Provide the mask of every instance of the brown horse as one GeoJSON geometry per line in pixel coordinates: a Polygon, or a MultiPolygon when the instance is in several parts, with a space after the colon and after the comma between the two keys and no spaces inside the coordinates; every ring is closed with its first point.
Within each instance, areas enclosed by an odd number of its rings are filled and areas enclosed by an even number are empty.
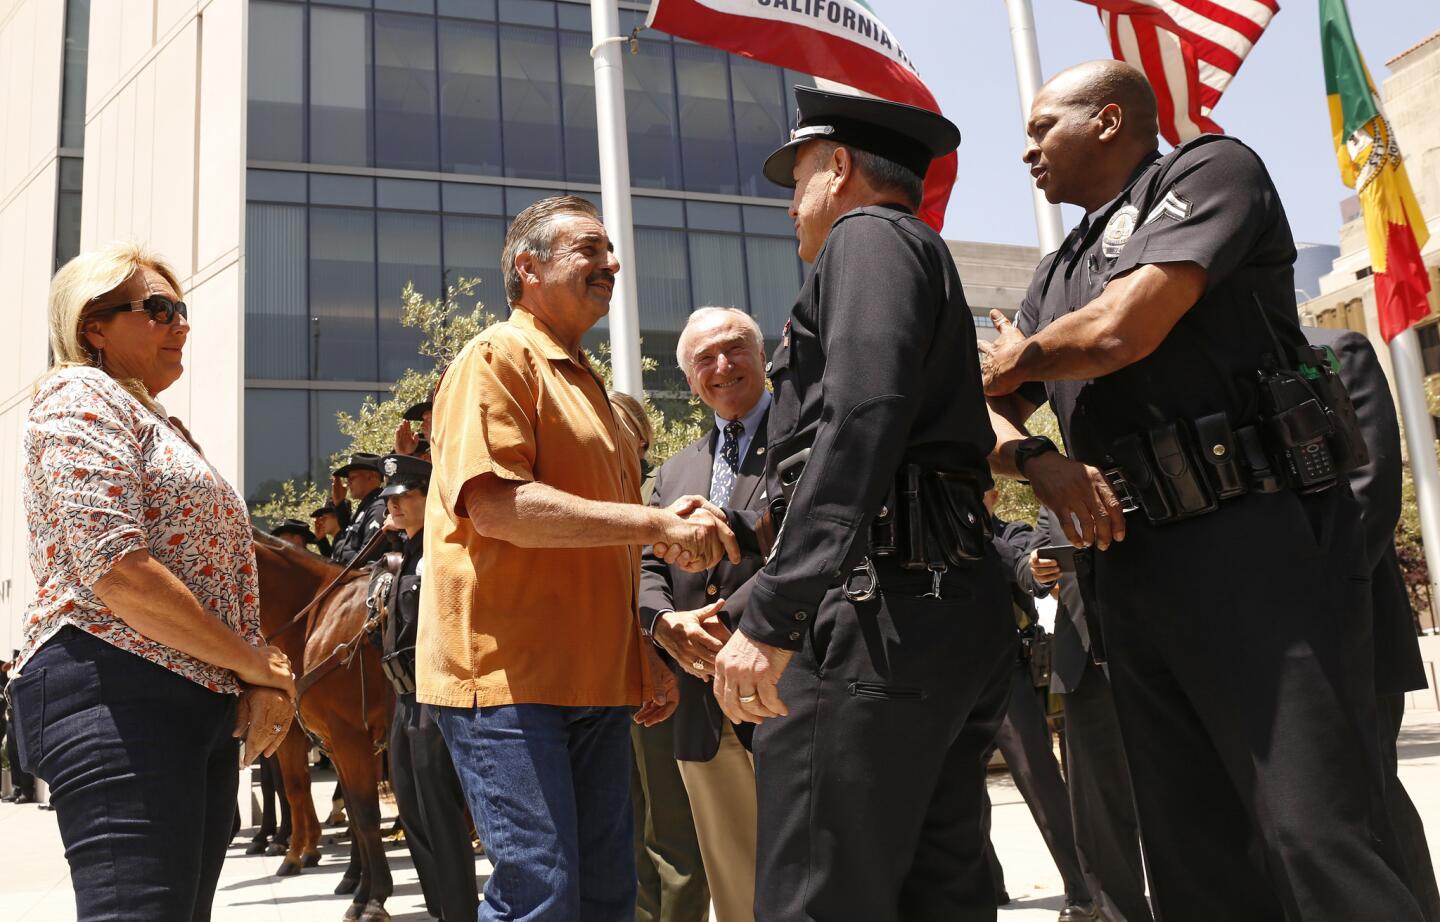
{"type": "MultiPolygon", "coordinates": [[[[375,922],[390,918],[382,906],[394,889],[381,837],[379,799],[380,753],[384,748],[393,705],[393,693],[380,668],[378,651],[366,641],[362,630],[368,618],[365,573],[347,574],[312,610],[304,623],[274,636],[272,642],[283,647],[299,671],[303,663],[299,718],[331,755],[348,809],[352,835],[351,863],[335,892],[355,892],[344,918],[375,922]],[[298,657],[292,651],[300,637],[305,641],[298,657]]],[[[256,531],[256,551],[261,587],[262,625],[268,637],[279,630],[341,574],[341,566],[256,531]]],[[[290,848],[278,874],[297,873],[300,866],[312,866],[309,855],[318,855],[319,823],[310,794],[305,736],[295,727],[279,749],[281,773],[294,818],[290,848]]]]}

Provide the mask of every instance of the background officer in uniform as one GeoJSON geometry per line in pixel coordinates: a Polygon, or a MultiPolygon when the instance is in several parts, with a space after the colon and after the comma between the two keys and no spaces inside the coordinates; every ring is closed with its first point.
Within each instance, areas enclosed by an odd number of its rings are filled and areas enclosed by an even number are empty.
{"type": "Polygon", "coordinates": [[[1050,509],[1042,506],[1028,552],[1017,575],[1021,585],[1036,593],[1058,587],[1058,604],[1051,644],[1051,693],[1063,696],[1066,782],[1070,798],[1077,853],[1089,887],[1106,922],[1151,922],[1132,786],[1109,679],[1104,665],[1099,626],[1088,615],[1073,568],[1063,572],[1059,563],[1038,557],[1041,547],[1067,547],[1070,543],[1050,509]]]}
{"type": "MultiPolygon", "coordinates": [[[[1097,917],[1094,901],[1078,856],[1067,787],[1055,757],[1044,705],[1044,692],[1037,690],[1037,681],[1047,677],[1035,675],[1031,650],[1046,639],[1034,604],[1036,585],[1029,577],[1028,552],[1035,529],[1023,522],[1006,522],[991,513],[992,542],[1005,568],[1018,633],[1007,708],[991,751],[998,748],[1017,787],[1027,805],[1064,883],[1065,899],[1057,922],[1089,922],[1097,917]]],[[[1004,905],[1009,899],[1004,886],[1003,871],[989,838],[991,806],[987,792],[985,816],[986,854],[995,884],[997,903],[1004,905]]],[[[993,490],[986,492],[986,507],[992,510],[998,494],[993,490]]]]}
{"type": "Polygon", "coordinates": [[[302,521],[297,519],[285,519],[280,525],[271,530],[271,534],[296,546],[301,549],[306,549],[308,545],[315,544],[317,539],[311,528],[302,521]]]}
{"type": "Polygon", "coordinates": [[[1031,109],[1026,160],[1048,200],[1082,205],[1088,216],[1038,268],[1015,328],[999,317],[999,338],[987,347],[986,388],[1001,414],[997,470],[1025,475],[1071,533],[1081,516],[1080,542],[1096,544],[1094,578],[1116,702],[1131,768],[1157,917],[1182,920],[1419,920],[1420,912],[1375,833],[1386,829],[1374,690],[1369,587],[1356,503],[1343,480],[1319,492],[1298,490],[1310,468],[1289,468],[1278,423],[1282,396],[1258,387],[1259,376],[1306,350],[1294,305],[1294,243],[1277,193],[1259,158],[1235,139],[1209,134],[1158,156],[1154,94],[1137,70],[1106,60],[1071,68],[1043,87],[1031,109]],[[1076,464],[1019,435],[1015,427],[1048,398],[1076,464]],[[1141,509],[1126,518],[1102,471],[1118,464],[1141,509]]]}
{"type": "Polygon", "coordinates": [[[419,616],[419,598],[423,567],[423,534],[426,496],[432,467],[428,462],[402,454],[390,454],[381,461],[386,480],[380,493],[388,509],[384,528],[403,536],[401,568],[390,586],[383,637],[383,667],[396,691],[396,706],[389,738],[390,780],[429,914],[447,922],[467,922],[476,918],[479,899],[464,796],[443,737],[431,717],[430,706],[417,703],[415,696],[415,645],[419,616]]]}
{"type": "MultiPolygon", "coordinates": [[[[330,557],[337,563],[348,564],[358,556],[370,541],[382,528],[386,513],[386,504],[381,492],[383,481],[380,456],[369,453],[357,453],[352,455],[349,463],[337,469],[332,476],[344,480],[351,499],[355,501],[357,510],[354,518],[335,543],[330,557]]],[[[394,548],[393,542],[383,541],[356,565],[358,566],[377,559],[386,551],[394,548]]]]}
{"type": "Polygon", "coordinates": [[[757,919],[915,920],[994,918],[994,895],[979,833],[984,784],[983,754],[992,741],[1006,702],[1015,631],[999,561],[985,539],[982,494],[991,484],[985,458],[995,444],[980,389],[974,328],[952,257],[940,237],[914,215],[929,162],[957,147],[960,132],[942,116],[910,106],[796,87],[800,128],[765,164],[767,178],[795,189],[792,206],[802,260],[814,262],[772,360],[773,403],[767,427],[767,495],[789,496],[781,530],[734,633],[717,659],[716,695],[730,720],[760,723],[754,738],[758,794],[757,919]],[[954,540],[933,539],[871,560],[870,531],[899,475],[913,464],[924,485],[915,515],[937,514],[954,540]],[[921,561],[918,573],[896,564],[899,554],[921,561]]]}
{"type": "MultiPolygon", "coordinates": [[[[678,676],[681,700],[672,719],[650,730],[670,728],[672,752],[687,792],[718,922],[753,922],[755,914],[756,814],[755,769],[748,749],[754,724],[734,724],[724,716],[709,686],[715,657],[744,611],[752,577],[763,561],[751,555],[735,565],[724,559],[708,572],[690,573],[647,552],[642,558],[640,605],[642,626],[663,649],[678,676]]],[[[768,417],[772,398],[765,386],[763,338],[754,318],[734,308],[706,307],[691,314],[677,344],[677,358],[693,392],[714,412],[714,428],[667,460],[659,469],[649,504],[663,507],[686,495],[702,495],[720,507],[759,511],[764,508],[768,417]]]]}
{"type": "Polygon", "coordinates": [[[1410,888],[1430,922],[1440,922],[1440,894],[1421,818],[1397,774],[1398,761],[1397,742],[1404,713],[1406,692],[1427,687],[1414,616],[1393,541],[1401,510],[1403,478],[1400,427],[1385,375],[1368,339],[1358,332],[1306,327],[1303,333],[1312,345],[1332,348],[1340,362],[1340,375],[1349,390],[1370,455],[1369,462],[1348,474],[1350,486],[1361,507],[1366,561],[1372,566],[1371,585],[1374,617],[1375,675],[1379,721],[1379,739],[1385,771],[1386,805],[1410,888]]]}
{"type": "Polygon", "coordinates": [[[433,408],[433,400],[428,399],[412,405],[406,409],[395,435],[395,453],[408,455],[429,460],[430,448],[428,437],[429,426],[433,408]]]}
{"type": "Polygon", "coordinates": [[[337,540],[349,523],[350,506],[347,500],[338,506],[331,501],[316,509],[311,511],[309,515],[312,525],[312,530],[316,537],[316,546],[319,553],[327,558],[331,557],[333,550],[333,540],[337,540]]]}

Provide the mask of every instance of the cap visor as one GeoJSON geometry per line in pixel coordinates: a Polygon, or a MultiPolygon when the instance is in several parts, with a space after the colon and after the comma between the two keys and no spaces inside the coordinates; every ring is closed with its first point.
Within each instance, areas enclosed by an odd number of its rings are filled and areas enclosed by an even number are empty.
{"type": "Polygon", "coordinates": [[[764,163],[763,172],[767,179],[780,186],[787,188],[794,188],[796,184],[793,171],[798,148],[813,138],[801,138],[789,142],[772,153],[764,163]]]}
{"type": "Polygon", "coordinates": [[[397,483],[384,487],[380,493],[380,497],[386,497],[400,495],[416,489],[413,485],[397,483]]]}

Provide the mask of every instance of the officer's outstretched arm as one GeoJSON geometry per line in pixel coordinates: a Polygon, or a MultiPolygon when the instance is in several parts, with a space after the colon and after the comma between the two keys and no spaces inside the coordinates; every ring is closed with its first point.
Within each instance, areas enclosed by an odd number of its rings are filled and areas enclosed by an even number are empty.
{"type": "Polygon", "coordinates": [[[991,312],[1000,334],[994,343],[982,345],[986,395],[1006,396],[1028,381],[1087,380],[1102,377],[1132,364],[1151,354],[1206,290],[1207,272],[1194,262],[1145,264],[1111,281],[1099,297],[1081,309],[1058,319],[1027,339],[998,312],[991,312]]]}

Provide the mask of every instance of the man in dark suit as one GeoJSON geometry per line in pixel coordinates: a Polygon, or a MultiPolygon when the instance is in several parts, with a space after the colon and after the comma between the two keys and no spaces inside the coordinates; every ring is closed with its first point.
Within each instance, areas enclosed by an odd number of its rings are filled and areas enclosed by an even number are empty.
{"type": "Polygon", "coordinates": [[[1369,462],[1349,474],[1350,487],[1361,506],[1365,554],[1372,569],[1375,675],[1379,722],[1379,736],[1386,775],[1386,806],[1411,891],[1430,922],[1440,921],[1440,897],[1421,819],[1397,775],[1397,746],[1407,691],[1427,687],[1413,614],[1393,543],[1402,503],[1402,466],[1400,428],[1386,377],[1366,336],[1353,331],[1306,327],[1302,330],[1312,346],[1332,348],[1340,361],[1339,373],[1350,394],[1369,453],[1369,462]]]}
{"type": "MultiPolygon", "coordinates": [[[[1007,522],[992,514],[997,493],[993,489],[985,494],[987,508],[991,509],[992,541],[1006,570],[1019,634],[1008,707],[995,743],[1044,840],[1065,886],[1065,901],[1057,922],[1088,922],[1097,918],[1097,909],[1077,853],[1069,796],[1055,756],[1031,657],[1036,641],[1045,637],[1033,599],[1046,593],[1028,577],[1028,557],[1035,529],[1023,522],[1007,522]]],[[[988,837],[991,815],[988,795],[982,822],[987,833],[986,852],[996,890],[997,903],[1003,905],[1010,900],[1004,886],[1003,871],[988,837]]]]}
{"type": "MultiPolygon", "coordinates": [[[[754,770],[748,747],[752,724],[733,725],[723,714],[708,685],[716,656],[745,608],[750,578],[764,562],[748,556],[737,566],[724,560],[709,572],[692,573],[667,565],[648,550],[642,562],[640,605],[642,624],[679,671],[680,703],[672,719],[674,751],[689,800],[719,922],[753,921],[756,851],[756,800],[754,770]]],[[[702,308],[691,315],[677,345],[677,358],[694,393],[714,412],[715,428],[670,458],[658,471],[650,504],[663,507],[684,495],[702,495],[721,508],[756,510],[763,508],[767,418],[771,398],[765,387],[763,340],[754,318],[734,308],[702,308]]]]}
{"type": "Polygon", "coordinates": [[[1015,574],[1020,585],[1034,592],[1048,590],[1058,582],[1059,600],[1051,649],[1051,692],[1063,696],[1067,777],[1077,850],[1090,889],[1106,922],[1153,922],[1146,892],[1138,824],[1126,758],[1099,635],[1099,627],[1089,617],[1073,570],[1062,571],[1058,564],[1037,557],[1038,548],[1070,544],[1051,510],[1043,507],[1026,556],[1020,560],[1015,574]]]}

